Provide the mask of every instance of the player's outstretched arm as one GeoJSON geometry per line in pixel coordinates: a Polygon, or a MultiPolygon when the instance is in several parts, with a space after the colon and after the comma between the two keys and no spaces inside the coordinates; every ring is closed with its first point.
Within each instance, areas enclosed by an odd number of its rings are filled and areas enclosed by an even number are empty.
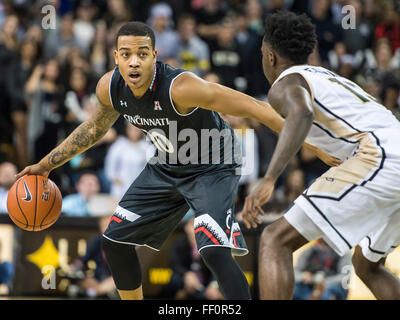
{"type": "Polygon", "coordinates": [[[99,141],[107,132],[118,118],[119,114],[112,106],[108,92],[111,73],[111,71],[102,77],[97,84],[96,93],[99,102],[95,113],[92,118],[85,121],[81,124],[59,145],[55,148],[38,163],[27,167],[15,176],[18,178],[27,174],[36,174],[46,176],[48,175],[50,171],[62,165],[77,155],[87,150],[99,141]]]}
{"type": "Polygon", "coordinates": [[[190,73],[184,73],[174,81],[171,91],[171,95],[174,102],[175,106],[180,113],[189,113],[194,107],[198,107],[210,110],[246,118],[251,118],[265,125],[275,132],[280,132],[284,121],[282,117],[267,103],[258,100],[247,95],[227,87],[214,83],[208,82],[190,73]]]}
{"type": "MultiPolygon", "coordinates": [[[[208,82],[190,73],[184,73],[175,80],[172,87],[171,93],[175,106],[179,112],[184,114],[190,112],[194,107],[198,107],[241,117],[251,118],[265,125],[275,132],[280,133],[284,124],[284,120],[274,108],[269,104],[227,87],[217,84],[208,82]]],[[[307,143],[303,143],[303,146],[311,150],[318,157],[327,164],[331,166],[336,166],[340,164],[340,160],[307,143]]]]}

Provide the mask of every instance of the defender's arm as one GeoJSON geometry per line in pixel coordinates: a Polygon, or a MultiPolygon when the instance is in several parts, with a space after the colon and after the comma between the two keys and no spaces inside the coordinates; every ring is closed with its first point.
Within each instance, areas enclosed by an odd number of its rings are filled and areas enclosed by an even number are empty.
{"type": "Polygon", "coordinates": [[[299,80],[297,75],[293,75],[285,78],[277,85],[273,87],[270,91],[269,97],[271,102],[285,117],[285,122],[279,137],[278,142],[270,162],[265,178],[275,182],[287,165],[292,157],[294,157],[302,145],[311,127],[314,117],[312,105],[311,96],[308,91],[299,80]]]}
{"type": "MultiPolygon", "coordinates": [[[[280,133],[284,123],[284,119],[275,110],[270,104],[258,100],[240,92],[218,84],[208,82],[190,73],[184,73],[175,80],[172,87],[171,95],[177,110],[183,114],[190,112],[194,107],[198,107],[241,117],[251,118],[265,125],[275,132],[280,133]]],[[[303,143],[304,147],[310,149],[317,156],[329,166],[336,166],[340,164],[340,160],[307,143],[303,143]]],[[[286,88],[281,87],[280,90],[286,91],[286,88]]]]}

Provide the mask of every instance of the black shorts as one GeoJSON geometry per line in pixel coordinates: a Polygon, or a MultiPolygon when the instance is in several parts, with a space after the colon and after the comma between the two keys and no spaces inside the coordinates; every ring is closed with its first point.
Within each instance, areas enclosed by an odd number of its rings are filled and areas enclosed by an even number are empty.
{"type": "Polygon", "coordinates": [[[194,211],[195,215],[194,229],[198,250],[208,246],[221,246],[231,248],[234,255],[245,255],[248,251],[242,233],[234,215],[234,206],[240,175],[235,174],[236,165],[197,165],[171,166],[163,164],[148,164],[127,191],[121,200],[103,236],[110,240],[121,243],[144,246],[159,250],[190,208],[194,211]]]}

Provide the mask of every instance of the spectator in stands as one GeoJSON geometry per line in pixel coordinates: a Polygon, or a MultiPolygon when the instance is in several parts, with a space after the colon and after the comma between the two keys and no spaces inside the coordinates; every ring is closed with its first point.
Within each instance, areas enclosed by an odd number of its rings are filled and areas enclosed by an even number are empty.
{"type": "Polygon", "coordinates": [[[400,108],[399,104],[400,86],[399,81],[394,75],[390,74],[383,79],[382,88],[381,100],[383,105],[392,112],[400,122],[400,108]]]}
{"type": "MultiPolygon", "coordinates": [[[[248,25],[250,30],[256,34],[260,36],[263,36],[264,32],[263,13],[262,7],[259,1],[257,0],[247,0],[245,6],[245,12],[248,25]]],[[[269,1],[268,4],[272,4],[269,1]]]]}
{"type": "Polygon", "coordinates": [[[305,250],[300,256],[295,266],[295,286],[293,300],[345,300],[347,297],[348,289],[344,287],[344,277],[349,275],[342,269],[346,266],[351,266],[351,251],[341,257],[322,240],[317,240],[317,242],[305,250]]]}
{"type": "Polygon", "coordinates": [[[347,3],[354,7],[356,15],[355,18],[356,27],[352,28],[342,29],[343,37],[343,41],[349,53],[353,55],[363,51],[371,46],[373,41],[374,33],[373,27],[369,20],[364,18],[364,6],[361,0],[351,0],[347,3]]]}
{"type": "Polygon", "coordinates": [[[117,299],[118,295],[117,290],[106,261],[101,246],[102,236],[108,225],[109,221],[117,206],[118,200],[107,194],[99,194],[91,197],[88,203],[88,209],[91,216],[98,218],[99,233],[92,237],[88,242],[86,254],[73,262],[70,266],[71,268],[69,275],[70,278],[78,277],[78,290],[73,286],[68,287],[69,296],[84,296],[92,298],[106,298],[117,299]]]}
{"type": "Polygon", "coordinates": [[[266,2],[265,9],[271,12],[279,10],[284,10],[288,9],[289,5],[296,1],[290,0],[270,0],[266,2]]]}
{"type": "Polygon", "coordinates": [[[109,54],[108,56],[109,49],[107,41],[107,27],[105,21],[97,21],[95,29],[95,33],[93,41],[91,45],[89,59],[95,78],[99,78],[102,75],[108,71],[109,59],[109,54]]]}
{"type": "Polygon", "coordinates": [[[68,88],[65,97],[64,104],[68,110],[66,114],[65,120],[68,127],[66,133],[68,135],[74,129],[82,122],[86,120],[88,116],[83,109],[83,103],[85,98],[89,98],[90,94],[89,87],[89,81],[88,76],[81,68],[75,68],[71,70],[68,84],[68,88]]]}
{"type": "Polygon", "coordinates": [[[342,40],[341,27],[334,24],[332,20],[332,17],[330,9],[330,0],[314,0],[312,3],[311,18],[316,27],[316,31],[318,42],[319,51],[322,61],[325,62],[327,61],[327,56],[329,51],[332,50],[336,42],[342,40]]]}
{"type": "Polygon", "coordinates": [[[224,85],[241,91],[245,91],[247,87],[247,83],[245,79],[242,75],[242,62],[238,44],[235,38],[236,37],[233,19],[227,18],[220,23],[219,30],[216,41],[213,41],[210,47],[211,65],[213,70],[221,76],[223,86],[224,85]]]}
{"type": "Polygon", "coordinates": [[[384,38],[378,40],[375,44],[374,50],[370,49],[366,49],[365,62],[363,67],[360,71],[355,77],[356,82],[361,84],[370,83],[374,83],[378,85],[377,90],[370,91],[367,87],[366,90],[368,92],[377,98],[380,98],[382,93],[382,84],[385,78],[392,75],[399,76],[399,56],[393,57],[389,41],[384,38]]]}
{"type": "Polygon", "coordinates": [[[77,192],[73,194],[68,195],[63,198],[62,212],[69,216],[91,216],[88,208],[88,203],[91,196],[99,194],[100,190],[100,185],[98,177],[92,173],[88,172],[82,174],[75,186],[77,192]]]}
{"type": "MultiPolygon", "coordinates": [[[[257,22],[251,27],[250,22],[252,17],[248,17],[244,12],[239,11],[235,17],[234,22],[236,30],[236,34],[235,39],[238,44],[238,49],[241,57],[243,68],[243,75],[247,82],[246,94],[253,96],[261,100],[266,100],[267,90],[269,85],[262,70],[262,57],[260,49],[263,39],[263,29],[259,29],[257,22]]],[[[260,13],[256,16],[261,19],[261,7],[259,7],[260,13]]]]}
{"type": "Polygon", "coordinates": [[[12,94],[10,91],[8,79],[11,72],[10,68],[18,58],[19,48],[19,41],[17,36],[17,32],[19,27],[19,21],[16,15],[11,14],[5,17],[3,24],[0,28],[0,68],[2,75],[0,78],[0,108],[1,112],[0,115],[0,150],[7,154],[8,158],[14,158],[13,140],[14,128],[11,113],[12,115],[12,94]]]}
{"type": "Polygon", "coordinates": [[[31,75],[38,61],[39,55],[39,47],[36,41],[30,40],[25,40],[21,45],[19,58],[14,60],[10,66],[7,84],[10,95],[12,112],[11,115],[15,130],[15,137],[18,166],[23,167],[28,164],[27,143],[27,104],[24,90],[26,83],[31,75]]]}
{"type": "Polygon", "coordinates": [[[0,295],[8,295],[12,286],[12,281],[15,273],[14,266],[11,262],[7,261],[3,261],[2,256],[2,244],[0,240],[0,295]]]}
{"type": "Polygon", "coordinates": [[[58,54],[67,55],[68,50],[72,47],[78,47],[84,50],[84,47],[80,47],[80,44],[74,32],[74,19],[72,14],[68,13],[61,17],[59,27],[46,33],[44,37],[44,58],[49,59],[54,58],[58,56],[58,54]]]}
{"type": "Polygon", "coordinates": [[[97,10],[95,5],[92,1],[94,0],[83,0],[79,2],[76,10],[76,18],[73,25],[73,31],[78,47],[82,48],[83,52],[88,53],[96,31],[93,21],[97,10]]]}
{"type": "Polygon", "coordinates": [[[130,9],[129,11],[128,2],[124,0],[107,0],[107,10],[105,18],[109,27],[111,28],[115,28],[119,24],[123,22],[127,22],[133,20],[131,19],[132,15],[130,9]]]}
{"type": "Polygon", "coordinates": [[[5,18],[5,19],[1,28],[0,36],[0,40],[2,44],[3,44],[10,50],[15,53],[18,52],[19,46],[19,40],[17,34],[19,27],[19,20],[17,16],[15,15],[10,15],[5,18]]]}
{"type": "Polygon", "coordinates": [[[191,71],[202,77],[210,68],[210,58],[208,45],[196,35],[196,22],[194,17],[189,14],[184,14],[179,17],[178,22],[179,43],[177,49],[177,58],[180,66],[186,70],[191,71]]]}
{"type": "MultiPolygon", "coordinates": [[[[91,80],[90,75],[92,71],[91,66],[88,60],[82,50],[76,47],[70,47],[65,49],[62,53],[59,54],[58,59],[62,69],[61,79],[60,80],[64,87],[69,87],[70,75],[73,69],[77,68],[82,70],[87,76],[89,80],[91,80]]],[[[94,88],[93,89],[89,84],[87,89],[91,89],[94,93],[94,88]]]]}
{"type": "Polygon", "coordinates": [[[105,161],[105,173],[111,185],[110,194],[117,198],[121,198],[125,193],[131,184],[140,173],[145,166],[149,158],[154,154],[155,150],[152,144],[144,138],[142,131],[134,126],[127,123],[125,131],[125,134],[120,136],[110,147],[107,153],[105,161]]]}
{"type": "Polygon", "coordinates": [[[197,23],[198,23],[197,32],[201,38],[209,44],[211,43],[209,42],[215,40],[217,36],[220,32],[219,25],[226,15],[227,11],[222,0],[204,0],[202,6],[194,11],[197,23]]]}
{"type": "Polygon", "coordinates": [[[165,286],[160,294],[159,298],[175,299],[180,300],[222,300],[223,296],[219,290],[217,282],[213,278],[211,273],[204,263],[197,249],[194,230],[194,219],[193,212],[189,211],[183,219],[185,235],[174,242],[170,250],[169,255],[170,266],[173,271],[170,282],[165,286]]]}
{"type": "Polygon", "coordinates": [[[349,54],[345,42],[338,42],[334,44],[334,49],[328,52],[328,58],[330,69],[334,71],[340,75],[348,79],[352,80],[354,75],[355,69],[359,64],[353,54],[349,54]]]}
{"type": "Polygon", "coordinates": [[[43,52],[42,51],[44,39],[41,27],[40,25],[36,23],[32,23],[27,29],[25,34],[24,37],[24,41],[28,42],[32,42],[36,43],[39,49],[38,51],[39,55],[38,58],[43,56],[43,52]]]}
{"type": "Polygon", "coordinates": [[[400,20],[399,22],[400,17],[398,11],[398,4],[392,0],[387,0],[389,1],[384,1],[385,5],[385,11],[384,20],[379,23],[375,30],[375,39],[378,40],[384,38],[388,39],[389,41],[392,54],[395,54],[396,50],[400,48],[400,20]]]}
{"type": "Polygon", "coordinates": [[[2,213],[6,213],[8,212],[7,207],[7,200],[8,192],[11,188],[15,181],[16,181],[15,176],[17,172],[17,168],[13,163],[6,161],[1,163],[0,164],[0,214],[2,213]]]}
{"type": "Polygon", "coordinates": [[[172,10],[170,6],[166,3],[158,3],[151,8],[149,21],[149,25],[153,28],[155,36],[156,42],[156,49],[158,53],[158,58],[160,61],[164,61],[164,59],[176,57],[177,53],[177,48],[179,40],[179,37],[177,33],[173,28],[172,10]]]}
{"type": "Polygon", "coordinates": [[[62,99],[63,88],[59,85],[59,65],[57,60],[49,60],[43,65],[37,65],[31,75],[26,84],[25,89],[29,103],[28,124],[28,145],[31,161],[37,161],[53,149],[57,145],[60,127],[64,119],[65,111],[62,99]]]}

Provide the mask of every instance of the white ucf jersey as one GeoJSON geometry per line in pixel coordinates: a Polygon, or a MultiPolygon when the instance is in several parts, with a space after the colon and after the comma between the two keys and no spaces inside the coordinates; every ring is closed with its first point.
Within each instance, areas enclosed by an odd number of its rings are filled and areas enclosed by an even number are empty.
{"type": "Polygon", "coordinates": [[[313,125],[306,139],[307,142],[342,160],[354,155],[358,148],[369,144],[370,148],[365,152],[373,152],[376,156],[384,157],[383,151],[391,151],[400,157],[400,144],[392,142],[387,138],[400,137],[400,123],[389,110],[382,105],[374,98],[353,82],[321,67],[304,65],[292,67],[284,71],[275,82],[288,75],[294,73],[301,74],[308,84],[312,92],[314,119],[313,125]]]}
{"type": "MultiPolygon", "coordinates": [[[[400,242],[400,230],[389,230],[388,223],[399,229],[400,191],[400,123],[391,112],[355,83],[324,68],[306,65],[290,67],[280,75],[273,85],[285,76],[295,73],[300,74],[308,83],[312,96],[314,116],[313,124],[306,138],[306,142],[344,161],[340,166],[331,168],[314,182],[295,202],[323,232],[326,241],[341,254],[364,239],[363,252],[367,258],[374,260],[387,253],[389,249],[400,242]],[[381,233],[386,233],[386,237],[383,241],[381,233]],[[393,236],[388,238],[389,233],[393,236]]],[[[294,225],[297,221],[290,221],[294,225]]]]}

